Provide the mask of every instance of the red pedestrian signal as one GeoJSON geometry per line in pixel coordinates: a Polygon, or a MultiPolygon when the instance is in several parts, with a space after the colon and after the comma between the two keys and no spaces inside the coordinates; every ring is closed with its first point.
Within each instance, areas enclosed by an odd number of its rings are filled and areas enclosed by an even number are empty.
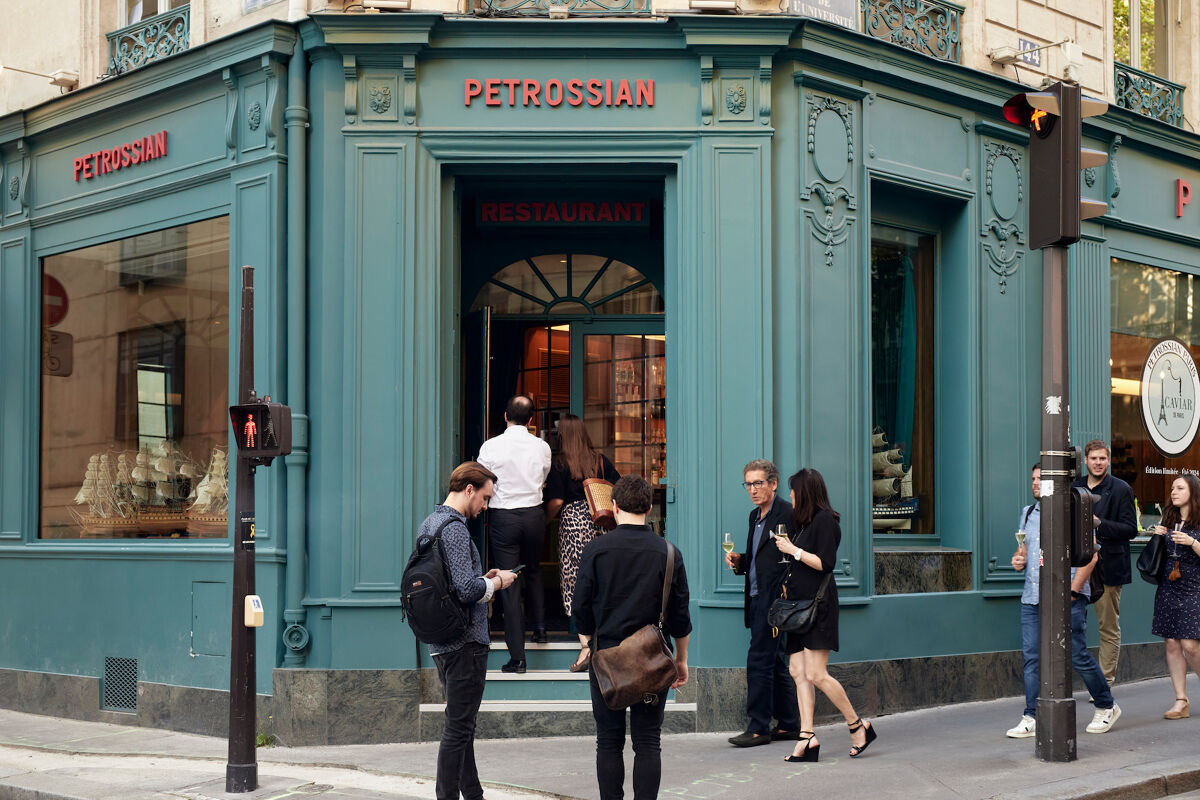
{"type": "Polygon", "coordinates": [[[230,415],[239,457],[252,458],[268,465],[274,457],[288,455],[291,451],[291,411],[286,405],[267,401],[230,406],[230,415]]]}
{"type": "Polygon", "coordinates": [[[1107,105],[1104,101],[1082,96],[1078,86],[1060,82],[1043,92],[1031,92],[1014,95],[1003,106],[1004,116],[1010,123],[1030,129],[1029,163],[1030,191],[1028,240],[1031,248],[1066,246],[1078,241],[1081,235],[1081,220],[1101,216],[1107,212],[1107,204],[1081,198],[1081,169],[1104,165],[1107,161],[1106,153],[1081,147],[1082,118],[1106,113],[1107,105]]]}

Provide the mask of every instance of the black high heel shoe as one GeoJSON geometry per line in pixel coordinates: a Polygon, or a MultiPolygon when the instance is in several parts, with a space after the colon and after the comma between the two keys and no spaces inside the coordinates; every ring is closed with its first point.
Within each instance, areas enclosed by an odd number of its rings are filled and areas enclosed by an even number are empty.
{"type": "Polygon", "coordinates": [[[876,740],[877,735],[873,725],[863,723],[860,719],[856,719],[854,723],[849,723],[849,729],[852,734],[865,727],[866,742],[860,747],[852,745],[849,755],[852,759],[861,755],[872,742],[876,740]]]}
{"type": "Polygon", "coordinates": [[[804,748],[798,756],[793,754],[783,757],[786,762],[818,762],[819,756],[820,744],[819,743],[814,746],[810,746],[809,742],[814,738],[814,733],[807,731],[799,731],[799,741],[805,742],[804,748]]]}

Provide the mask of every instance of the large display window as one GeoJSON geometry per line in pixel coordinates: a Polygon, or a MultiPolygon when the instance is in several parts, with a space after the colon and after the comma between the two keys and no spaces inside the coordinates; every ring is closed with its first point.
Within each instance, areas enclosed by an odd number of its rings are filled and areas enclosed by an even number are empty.
{"type": "Polygon", "coordinates": [[[144,234],[42,259],[44,352],[42,384],[40,535],[43,539],[213,538],[226,536],[228,499],[229,218],[222,217],[144,234]]]}
{"type": "MultiPolygon", "coordinates": [[[[1196,441],[1176,458],[1166,457],[1155,444],[1147,430],[1143,409],[1142,383],[1146,361],[1156,343],[1169,336],[1186,345],[1194,360],[1200,361],[1200,276],[1113,257],[1111,264],[1111,330],[1110,339],[1111,387],[1112,473],[1132,485],[1139,512],[1140,527],[1147,528],[1160,520],[1174,478],[1184,472],[1200,473],[1200,441],[1196,441]]],[[[1162,421],[1152,412],[1150,424],[1158,424],[1162,421]]]]}
{"type": "Polygon", "coordinates": [[[935,238],[895,227],[873,224],[871,250],[872,412],[872,526],[877,533],[934,534],[934,415],[933,384],[935,349],[935,238]]]}

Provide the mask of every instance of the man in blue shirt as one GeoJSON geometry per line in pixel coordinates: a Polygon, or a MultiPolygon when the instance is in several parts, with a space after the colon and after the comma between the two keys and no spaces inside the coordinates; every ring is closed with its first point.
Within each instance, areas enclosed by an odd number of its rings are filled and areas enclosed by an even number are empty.
{"type": "Polygon", "coordinates": [[[728,741],[734,746],[749,747],[768,744],[773,740],[798,740],[800,721],[795,684],[789,673],[787,656],[784,650],[784,636],[776,634],[766,620],[772,602],[779,596],[779,588],[787,569],[771,535],[779,525],[792,526],[793,506],[777,494],[779,475],[777,467],[768,459],[754,459],[745,466],[743,484],[754,506],[749,515],[746,551],[726,553],[725,562],[738,575],[745,575],[744,622],[750,633],[746,672],[748,728],[728,741]],[[776,728],[771,727],[773,717],[777,722],[776,728]]]}
{"type": "MultiPolygon", "coordinates": [[[[1039,663],[1039,595],[1040,570],[1043,562],[1040,540],[1040,465],[1032,467],[1032,487],[1035,503],[1022,509],[1019,532],[1025,536],[1011,559],[1013,569],[1026,572],[1020,607],[1020,615],[1024,664],[1025,708],[1021,721],[1005,735],[1011,738],[1028,738],[1036,735],[1036,706],[1040,686],[1039,663]]],[[[1088,733],[1106,733],[1120,716],[1121,710],[1115,703],[1108,683],[1086,644],[1086,619],[1090,575],[1098,560],[1094,555],[1088,566],[1071,569],[1071,653],[1073,666],[1083,679],[1093,699],[1095,710],[1093,721],[1085,728],[1088,733]]]]}
{"type": "Polygon", "coordinates": [[[479,553],[471,541],[466,522],[486,509],[494,491],[496,475],[476,462],[465,462],[457,467],[450,476],[448,497],[421,523],[417,538],[433,535],[448,518],[453,520],[443,530],[441,540],[445,561],[449,569],[454,593],[470,614],[466,630],[455,639],[428,645],[429,651],[436,666],[446,699],[444,728],[438,753],[436,787],[436,800],[459,800],[460,794],[468,800],[480,800],[484,797],[474,759],[473,744],[477,716],[484,691],[490,638],[487,625],[487,604],[495,592],[512,585],[517,576],[513,571],[494,569],[483,575],[479,553]]]}

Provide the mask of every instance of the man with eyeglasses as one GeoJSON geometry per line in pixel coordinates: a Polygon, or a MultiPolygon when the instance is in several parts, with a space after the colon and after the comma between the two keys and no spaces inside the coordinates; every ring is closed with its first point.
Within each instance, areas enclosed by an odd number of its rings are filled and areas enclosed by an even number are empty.
{"type": "Polygon", "coordinates": [[[793,510],[792,504],[777,495],[779,471],[770,460],[756,459],[745,465],[743,485],[755,507],[749,515],[749,527],[746,552],[726,554],[726,562],[737,574],[747,576],[745,588],[744,621],[751,634],[746,668],[748,727],[744,732],[728,739],[733,746],[752,747],[780,740],[797,740],[800,725],[795,685],[789,673],[787,658],[783,648],[784,637],[774,635],[767,618],[771,604],[777,597],[786,568],[770,534],[779,524],[790,526],[793,510]],[[773,716],[778,721],[775,728],[770,727],[773,716]]]}

